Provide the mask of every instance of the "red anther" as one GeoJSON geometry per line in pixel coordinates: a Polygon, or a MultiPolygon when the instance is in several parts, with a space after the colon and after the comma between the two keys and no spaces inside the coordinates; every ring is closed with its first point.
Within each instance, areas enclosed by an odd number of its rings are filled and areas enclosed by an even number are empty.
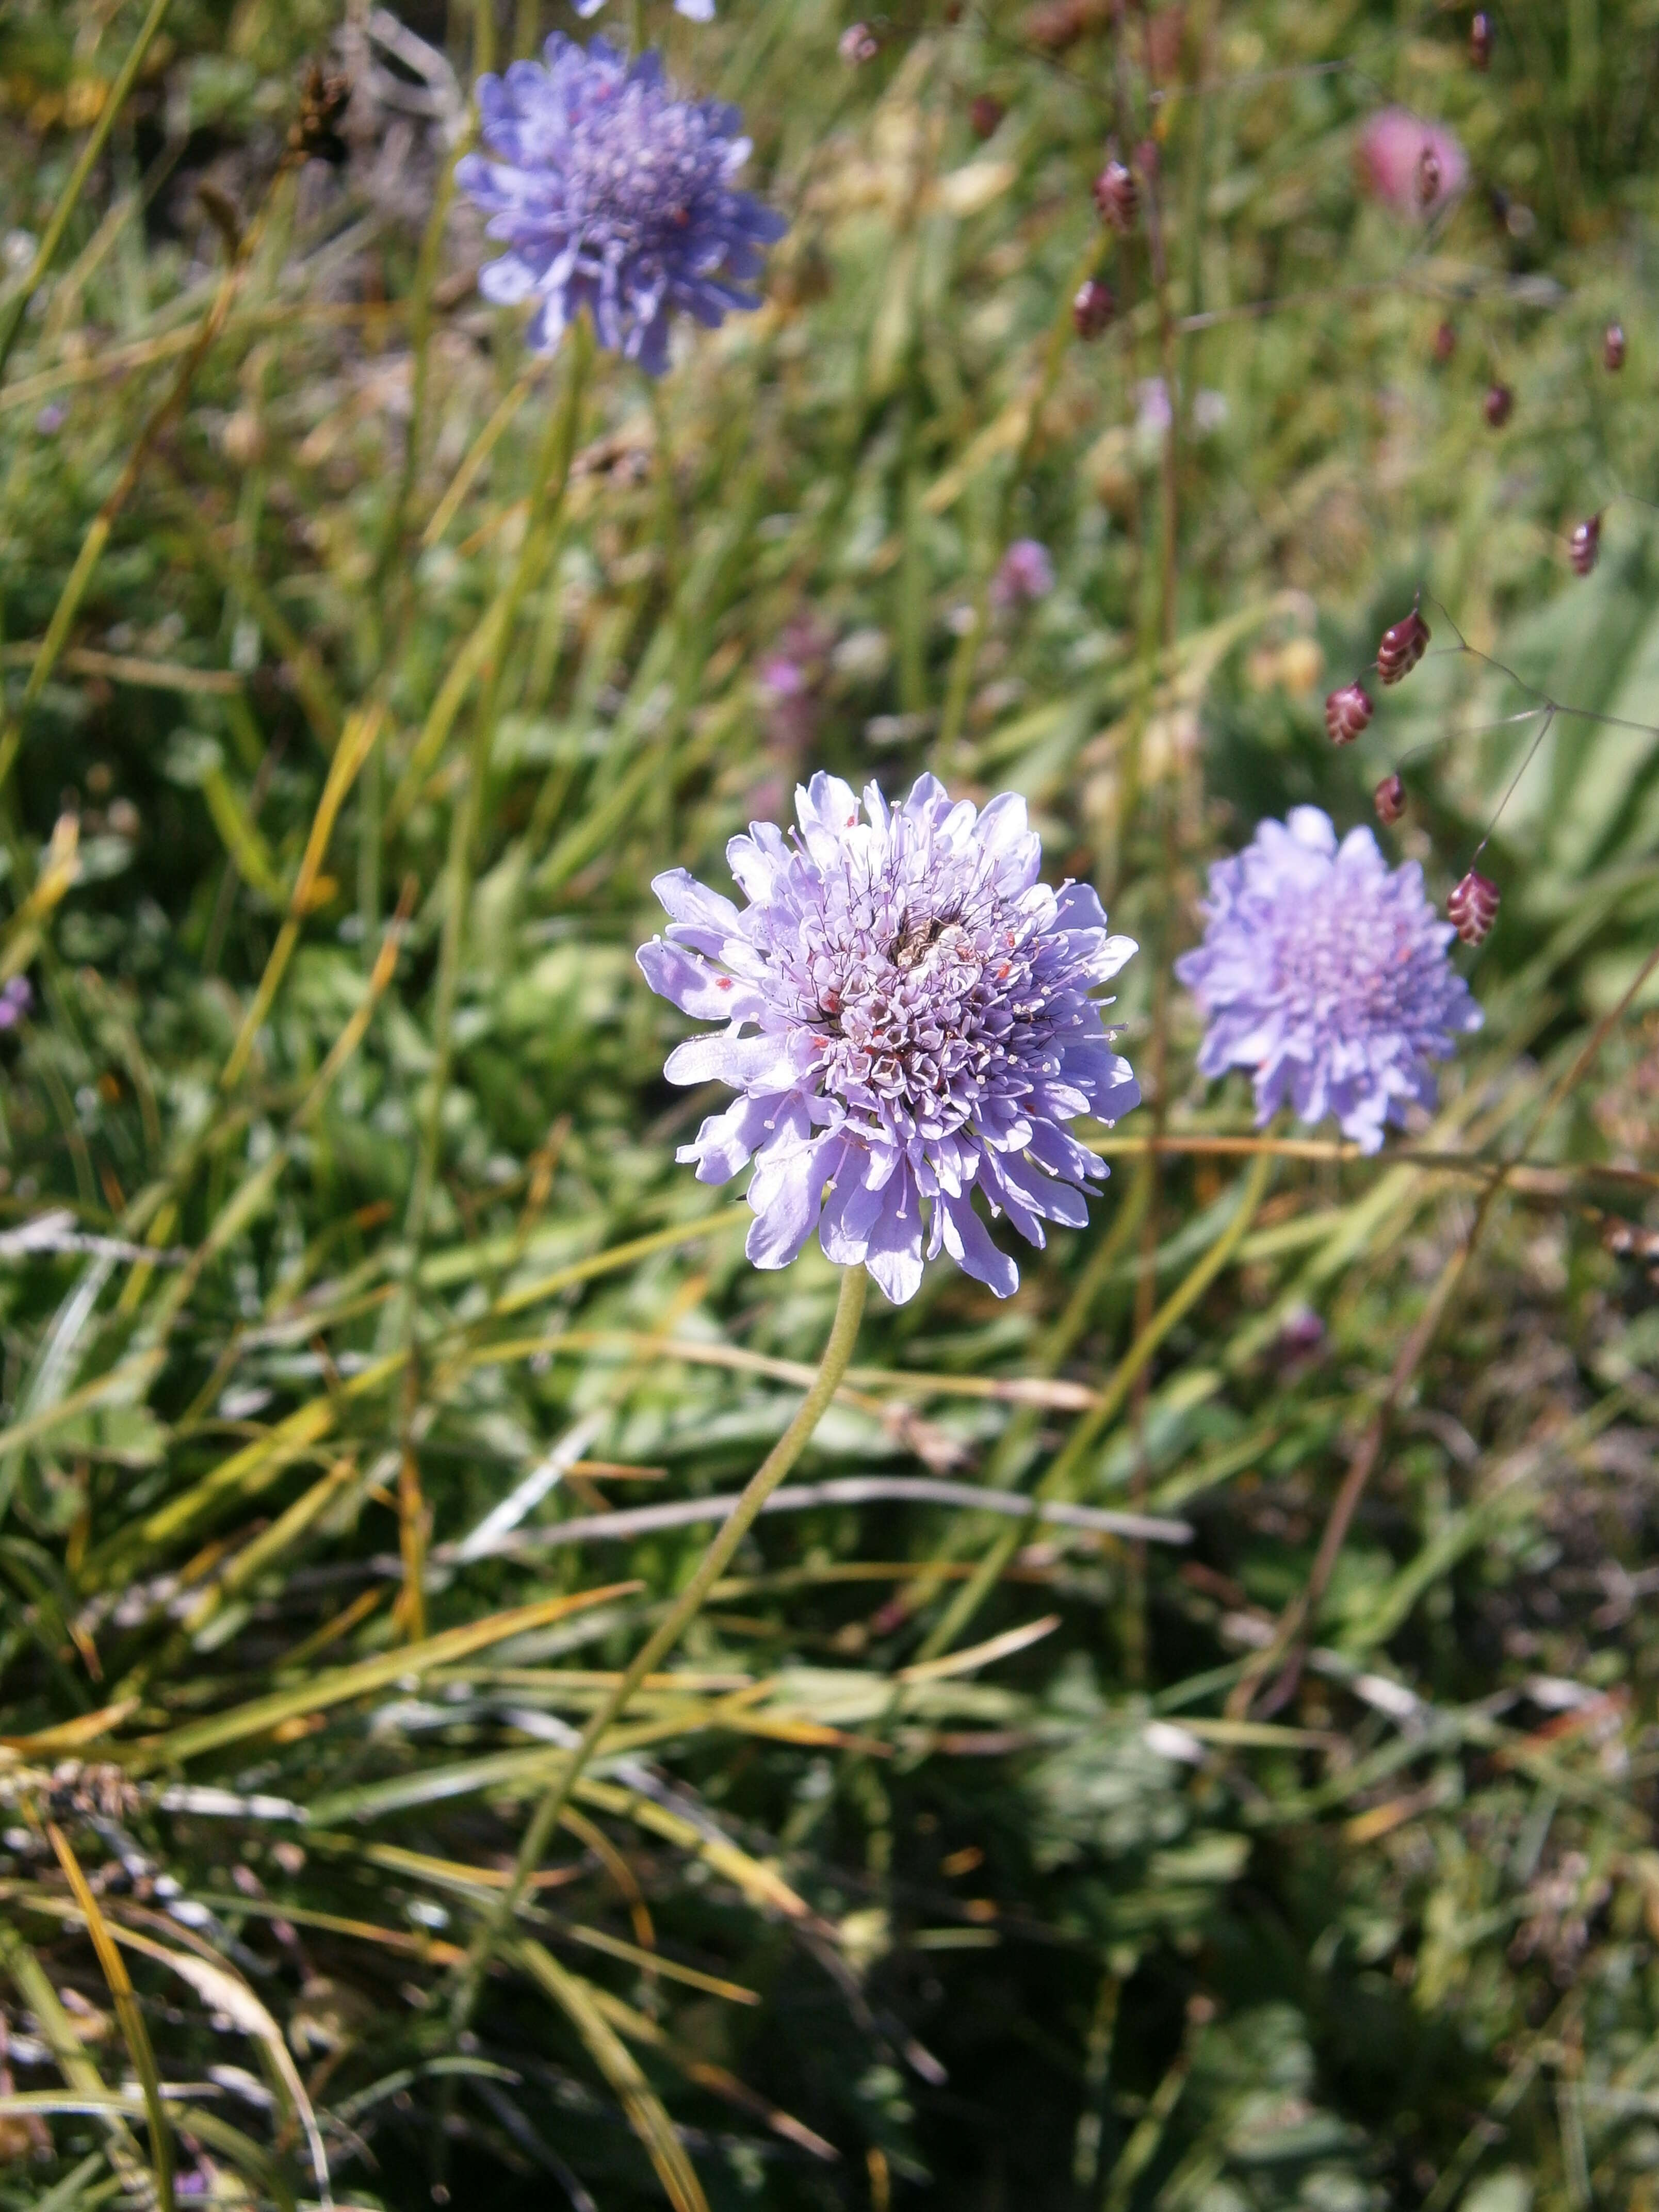
{"type": "Polygon", "coordinates": [[[1342,745],[1353,742],[1370,723],[1374,711],[1373,702],[1361,684],[1356,681],[1334,690],[1327,696],[1324,707],[1325,725],[1329,740],[1334,744],[1342,745]]]}
{"type": "Polygon", "coordinates": [[[1002,102],[989,94],[981,94],[973,100],[969,111],[970,125],[975,136],[981,140],[988,140],[995,134],[1006,113],[1006,109],[1002,102]]]}
{"type": "Polygon", "coordinates": [[[1384,631],[1376,656],[1378,672],[1384,686],[1400,683],[1420,662],[1432,633],[1416,609],[1384,631]]]}
{"type": "Polygon", "coordinates": [[[1425,144],[1419,155],[1416,173],[1416,191],[1419,205],[1425,209],[1432,205],[1439,194],[1443,179],[1442,164],[1432,146],[1425,144]]]}
{"type": "Polygon", "coordinates": [[[1373,795],[1375,810],[1381,822],[1390,826],[1402,818],[1407,810],[1407,795],[1401,778],[1395,773],[1385,777],[1376,786],[1373,795]]]}
{"type": "Polygon", "coordinates": [[[1483,73],[1489,69],[1492,57],[1493,37],[1491,18],[1486,10],[1476,11],[1472,20],[1470,30],[1470,60],[1475,70],[1483,73]]]}
{"type": "Polygon", "coordinates": [[[1085,281],[1075,295],[1073,303],[1073,321],[1079,337],[1086,341],[1097,338],[1103,334],[1114,318],[1116,309],[1115,297],[1109,288],[1098,279],[1091,278],[1085,281]]]}
{"type": "Polygon", "coordinates": [[[1133,228],[1139,210],[1139,190],[1133,173],[1113,152],[1092,185],[1095,203],[1100,216],[1119,233],[1125,235],[1133,228]]]}
{"type": "Polygon", "coordinates": [[[1588,576],[1596,566],[1599,558],[1601,524],[1600,514],[1590,516],[1578,524],[1572,532],[1570,542],[1570,560],[1574,574],[1580,577],[1588,576]]]}
{"type": "Polygon", "coordinates": [[[1498,908],[1500,895],[1497,885],[1489,878],[1471,869],[1454,888],[1447,898],[1447,916],[1464,944],[1479,945],[1489,933],[1498,908]]]}
{"type": "Polygon", "coordinates": [[[1624,329],[1618,321],[1608,324],[1604,334],[1603,347],[1604,366],[1608,372],[1616,373],[1623,368],[1626,353],[1626,342],[1624,329]]]}
{"type": "Polygon", "coordinates": [[[1483,401],[1483,410],[1486,424],[1494,430],[1501,429],[1508,422],[1513,411],[1515,396],[1510,387],[1500,381],[1496,381],[1488,387],[1483,401]]]}
{"type": "Polygon", "coordinates": [[[1436,331],[1433,343],[1433,352],[1436,362],[1443,366],[1450,362],[1455,351],[1457,342],[1457,333],[1451,321],[1442,319],[1436,331]]]}

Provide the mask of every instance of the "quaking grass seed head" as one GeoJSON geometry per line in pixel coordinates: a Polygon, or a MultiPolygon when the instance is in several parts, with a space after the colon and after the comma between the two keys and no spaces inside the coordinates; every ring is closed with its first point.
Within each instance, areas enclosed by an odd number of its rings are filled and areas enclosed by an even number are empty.
{"type": "Polygon", "coordinates": [[[1500,901],[1499,889],[1490,878],[1470,869],[1448,895],[1446,908],[1447,917],[1462,942],[1474,947],[1482,943],[1494,923],[1500,901]]]}
{"type": "Polygon", "coordinates": [[[1601,549],[1601,518],[1598,513],[1583,520],[1572,531],[1569,543],[1569,556],[1573,573],[1581,579],[1589,576],[1597,565],[1601,549]]]}
{"type": "Polygon", "coordinates": [[[1102,336],[1115,317],[1116,310],[1115,297],[1109,287],[1098,278],[1085,279],[1074,295],[1072,308],[1073,326],[1079,338],[1090,343],[1102,336]]]}
{"type": "Polygon", "coordinates": [[[1376,814],[1383,824],[1391,826],[1401,820],[1407,811],[1407,796],[1402,780],[1397,773],[1392,773],[1380,781],[1374,790],[1373,800],[1376,814]]]}
{"type": "Polygon", "coordinates": [[[1431,641],[1431,631],[1416,608],[1385,630],[1377,648],[1376,666],[1382,682],[1386,687],[1398,684],[1419,665],[1431,641]]]}
{"type": "Polygon", "coordinates": [[[1626,356],[1626,338],[1622,325],[1616,320],[1608,324],[1604,333],[1602,352],[1604,366],[1608,372],[1616,374],[1623,369],[1626,356]]]}
{"type": "Polygon", "coordinates": [[[1506,426],[1512,415],[1515,404],[1515,393],[1506,383],[1498,380],[1489,386],[1483,399],[1483,413],[1486,423],[1492,430],[1500,430],[1506,426]]]}
{"type": "Polygon", "coordinates": [[[1354,741],[1370,724],[1374,712],[1374,704],[1363,684],[1356,681],[1330,692],[1324,703],[1325,726],[1333,744],[1344,745],[1354,741]]]}

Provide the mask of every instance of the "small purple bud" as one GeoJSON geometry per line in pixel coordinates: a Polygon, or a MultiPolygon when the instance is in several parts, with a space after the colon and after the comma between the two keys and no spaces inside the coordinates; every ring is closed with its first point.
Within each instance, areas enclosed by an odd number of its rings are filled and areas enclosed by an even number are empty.
{"type": "Polygon", "coordinates": [[[68,418],[68,408],[61,403],[51,402],[39,410],[34,419],[34,428],[39,434],[46,437],[55,436],[68,418]]]}

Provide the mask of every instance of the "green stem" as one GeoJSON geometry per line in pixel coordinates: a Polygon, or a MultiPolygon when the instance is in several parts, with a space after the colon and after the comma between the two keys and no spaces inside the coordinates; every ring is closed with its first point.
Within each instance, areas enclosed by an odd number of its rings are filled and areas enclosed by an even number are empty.
{"type": "MultiPolygon", "coordinates": [[[[1082,1417],[1033,1493],[1037,1501],[1065,1493],[1084,1460],[1125,1405],[1135,1382],[1164,1340],[1224,1267],[1242,1242],[1265,1193],[1273,1164],[1271,1154],[1258,1154],[1243,1182],[1239,1203],[1224,1231],[1131,1344],[1096,1405],[1082,1417]]],[[[932,1659],[949,1649],[969,1624],[1018,1548],[1028,1539],[1030,1522],[1012,1526],[988,1550],[974,1577],[965,1583],[921,1650],[921,1659],[932,1659]]]]}
{"type": "Polygon", "coordinates": [[[518,562],[502,600],[495,653],[474,726],[465,785],[452,818],[433,1022],[434,1056],[418,1160],[404,1228],[409,1262],[404,1293],[404,1329],[406,1340],[412,1332],[416,1279],[424,1244],[441,1148],[443,1102],[453,1060],[453,1019],[471,895],[474,860],[503,681],[514,623],[524,597],[542,565],[568,484],[592,341],[591,325],[581,317],[569,333],[570,353],[562,403],[550,413],[532,489],[532,506],[518,562]]]}
{"type": "Polygon", "coordinates": [[[843,1379],[853,1355],[866,1302],[868,1278],[862,1267],[844,1268],[834,1322],[816,1376],[794,1419],[751,1478],[739,1501],[709,1544],[692,1579],[592,1717],[526,1826],[513,1875],[473,1945],[460,1977],[451,2021],[458,2034],[468,2025],[491,1954],[510,1928],[530,1882],[580,1776],[606,1732],[618,1722],[640,1685],[678,1644],[766,1503],[796,1464],[843,1379]]]}
{"type": "Polygon", "coordinates": [[[0,376],[3,374],[30,302],[50,268],[88,178],[102,151],[167,14],[171,0],[154,0],[112,86],[49,221],[28,270],[6,308],[0,327],[0,376]]]}

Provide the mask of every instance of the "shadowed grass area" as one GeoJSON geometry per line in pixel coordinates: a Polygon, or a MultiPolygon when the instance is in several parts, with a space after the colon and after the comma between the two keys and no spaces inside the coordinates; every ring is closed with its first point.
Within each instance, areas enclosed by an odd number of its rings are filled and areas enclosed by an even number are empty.
{"type": "Polygon", "coordinates": [[[1649,0],[1511,0],[1476,67],[1468,10],[1330,0],[926,2],[852,26],[827,0],[725,0],[708,27],[649,0],[599,19],[745,114],[751,189],[790,218],[755,313],[680,333],[659,383],[576,335],[545,362],[476,284],[495,247],[453,178],[477,74],[577,27],[569,9],[52,4],[0,20],[0,2208],[217,2203],[1080,2212],[1555,2212],[1659,2205],[1653,1481],[1659,1410],[1659,707],[1652,266],[1659,16],[1649,0]],[[1113,1170],[1087,1229],[1055,1231],[1005,1304],[942,1261],[901,1309],[872,1295],[840,1388],[681,1635],[682,1605],[720,1515],[794,1423],[830,1340],[842,1280],[815,1246],[778,1274],[744,1260],[747,1208],[673,1159],[726,1092],[663,1079],[686,1026],[635,968],[667,867],[726,887],[725,842],[819,767],[897,796],[926,769],[963,797],[1024,796],[1054,880],[1087,879],[1141,950],[1114,988],[1144,1105],[1085,1134],[1113,1170]],[[1455,956],[1485,1012],[1424,1113],[1373,1158],[1195,1075],[1200,1018],[1170,965],[1197,938],[1206,866],[1297,804],[1356,825],[1395,769],[1407,804],[1379,840],[1440,905],[1473,864],[1502,892],[1492,934],[1455,956]],[[1367,119],[1395,104],[1456,134],[1469,175],[1446,202],[1357,165],[1367,119]],[[1351,746],[1328,743],[1322,707],[1415,602],[1433,641],[1351,746]],[[1109,137],[1139,182],[1126,229],[1095,210],[1109,137]],[[1016,540],[1047,548],[1053,584],[998,588],[1016,540]],[[1093,278],[1113,312],[1085,338],[1072,303],[1093,278]],[[1596,516],[1600,560],[1573,574],[1572,532],[1596,516]]]}

